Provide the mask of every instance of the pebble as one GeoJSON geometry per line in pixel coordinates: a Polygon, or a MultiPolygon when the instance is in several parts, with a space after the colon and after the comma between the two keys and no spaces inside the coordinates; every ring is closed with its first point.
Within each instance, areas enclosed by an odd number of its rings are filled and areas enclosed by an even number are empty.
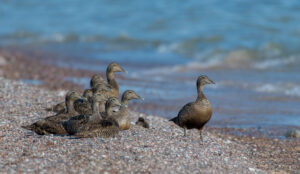
{"type": "MultiPolygon", "coordinates": [[[[248,154],[250,147],[241,142],[228,140],[225,136],[220,136],[215,133],[204,130],[203,134],[205,141],[201,144],[197,130],[190,130],[187,137],[182,136],[182,129],[172,123],[161,117],[151,115],[147,115],[132,111],[131,119],[134,123],[140,115],[147,118],[150,121],[151,129],[143,129],[138,126],[132,125],[131,130],[122,131],[117,137],[105,139],[103,138],[77,139],[67,136],[41,136],[21,128],[21,125],[26,125],[45,117],[54,114],[44,111],[45,108],[64,100],[60,93],[43,89],[14,81],[0,78],[0,83],[2,87],[0,91],[0,119],[0,173],[196,173],[200,171],[204,173],[240,173],[257,172],[259,163],[256,162],[264,159],[264,155],[260,158],[248,154]]],[[[263,169],[259,169],[260,173],[273,173],[278,165],[274,164],[274,166],[268,166],[263,169]]],[[[291,171],[296,168],[293,162],[291,169],[283,168],[288,165],[280,164],[281,170],[284,169],[291,171]]],[[[267,154],[273,152],[273,150],[264,152],[267,154]]],[[[259,154],[257,148],[255,153],[259,154]]]]}

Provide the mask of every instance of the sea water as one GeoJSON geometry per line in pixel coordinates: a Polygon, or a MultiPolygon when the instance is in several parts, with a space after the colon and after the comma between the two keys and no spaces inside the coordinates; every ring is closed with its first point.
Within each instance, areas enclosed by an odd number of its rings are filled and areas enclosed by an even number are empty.
{"type": "MultiPolygon", "coordinates": [[[[124,80],[118,80],[121,86],[121,91],[132,89],[145,98],[143,102],[136,101],[132,104],[134,109],[149,114],[154,114],[169,118],[176,116],[179,110],[185,103],[195,100],[196,94],[196,80],[199,75],[205,74],[217,83],[214,85],[207,85],[204,89],[205,95],[210,101],[214,109],[214,113],[210,125],[224,127],[253,127],[300,126],[300,1],[291,1],[281,0],[277,1],[263,0],[246,1],[230,0],[225,2],[220,0],[191,0],[187,1],[171,0],[157,0],[147,1],[133,0],[129,1],[113,0],[92,0],[88,1],[70,0],[63,1],[55,0],[48,1],[28,0],[24,1],[14,0],[0,0],[0,44],[5,46],[14,45],[68,55],[76,68],[101,71],[105,71],[105,65],[112,61],[116,61],[129,72],[124,80]],[[103,65],[89,63],[93,61],[99,61],[103,65]],[[77,59],[81,62],[76,64],[77,59]]],[[[75,82],[88,85],[88,79],[78,79],[71,77],[66,79],[75,82]]],[[[58,61],[59,66],[68,66],[65,61],[58,61]]]]}

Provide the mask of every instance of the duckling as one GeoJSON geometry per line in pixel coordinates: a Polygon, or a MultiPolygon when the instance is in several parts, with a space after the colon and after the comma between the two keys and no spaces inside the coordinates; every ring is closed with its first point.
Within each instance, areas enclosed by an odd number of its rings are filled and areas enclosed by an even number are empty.
{"type": "Polygon", "coordinates": [[[119,114],[118,114],[114,117],[118,123],[120,127],[121,130],[127,130],[129,129],[131,125],[130,124],[130,114],[127,108],[128,108],[128,104],[129,100],[134,99],[139,99],[144,100],[144,98],[143,98],[138,95],[132,90],[127,90],[123,93],[121,101],[122,106],[120,108],[119,114]]]}
{"type": "MultiPolygon", "coordinates": [[[[93,94],[92,89],[85,89],[83,93],[82,99],[78,99],[74,101],[74,107],[75,111],[79,113],[80,114],[90,114],[91,112],[91,107],[88,101],[89,101],[93,94]]],[[[47,108],[46,110],[48,111],[52,111],[56,113],[62,113],[66,112],[65,102],[62,102],[55,105],[51,108],[47,108]]]]}
{"type": "Polygon", "coordinates": [[[93,75],[90,81],[90,87],[91,89],[95,87],[97,84],[102,83],[106,83],[106,81],[102,78],[103,77],[97,74],[96,74],[94,75],[93,75]]]}
{"type": "Polygon", "coordinates": [[[202,132],[202,130],[204,126],[210,119],[213,111],[209,101],[208,100],[205,96],[203,92],[203,86],[207,84],[216,84],[206,76],[204,75],[203,75],[198,77],[197,82],[197,88],[198,96],[196,100],[196,101],[188,103],[189,104],[184,105],[182,109],[179,111],[178,116],[170,120],[171,121],[184,128],[184,136],[186,136],[186,129],[191,129],[195,128],[199,130],[200,132],[200,137],[201,141],[203,141],[202,132]]]}
{"type": "MultiPolygon", "coordinates": [[[[116,98],[112,98],[108,99],[105,106],[107,117],[108,118],[98,120],[99,118],[100,117],[95,115],[90,118],[94,121],[88,121],[84,126],[80,126],[82,127],[81,131],[78,132],[73,135],[80,138],[99,137],[104,137],[104,138],[117,136],[116,135],[119,133],[120,129],[118,123],[113,117],[112,115],[116,114],[115,113],[115,108],[119,108],[121,104],[119,102],[116,98]]],[[[93,105],[96,107],[98,106],[93,105]]]]}
{"type": "Polygon", "coordinates": [[[142,117],[139,117],[135,124],[137,125],[145,128],[149,128],[150,127],[148,122],[142,117]]]}
{"type": "Polygon", "coordinates": [[[23,128],[34,131],[35,132],[40,135],[54,134],[58,134],[63,135],[67,133],[61,123],[62,122],[72,117],[73,116],[78,115],[78,114],[74,109],[73,105],[74,101],[80,98],[80,95],[77,93],[73,91],[66,93],[65,102],[65,104],[67,109],[66,112],[57,114],[53,116],[45,117],[47,118],[38,121],[30,125],[26,126],[22,126],[23,128]]]}
{"type": "MultiPolygon", "coordinates": [[[[84,95],[85,97],[82,99],[76,100],[74,103],[74,108],[79,114],[84,115],[88,115],[92,114],[92,98],[93,94],[99,93],[103,93],[105,96],[109,96],[109,93],[111,90],[108,85],[103,83],[98,83],[93,89],[89,89],[85,90],[84,95]]],[[[101,107],[100,111],[103,112],[105,112],[105,105],[102,104],[101,107]]]]}
{"type": "Polygon", "coordinates": [[[111,92],[111,97],[115,97],[118,98],[119,96],[119,86],[117,82],[114,77],[114,72],[123,72],[127,73],[127,71],[126,71],[116,63],[114,62],[113,62],[109,64],[106,71],[107,82],[111,87],[112,91],[111,92]]]}
{"type": "Polygon", "coordinates": [[[80,114],[84,115],[86,114],[90,114],[92,113],[91,108],[91,99],[93,95],[92,89],[86,89],[83,94],[83,97],[82,98],[75,101],[74,103],[74,107],[75,111],[79,113],[80,114]]]}
{"type": "Polygon", "coordinates": [[[101,93],[97,93],[93,95],[92,100],[92,114],[90,115],[85,115],[87,114],[75,116],[71,118],[67,121],[63,123],[64,126],[67,132],[71,135],[72,135],[78,132],[84,131],[85,127],[87,124],[91,124],[93,122],[100,122],[98,121],[102,119],[101,118],[99,110],[99,103],[105,103],[107,99],[106,96],[101,93]]]}
{"type": "Polygon", "coordinates": [[[51,107],[45,109],[45,110],[50,112],[61,113],[65,111],[65,102],[61,102],[51,107]]]}

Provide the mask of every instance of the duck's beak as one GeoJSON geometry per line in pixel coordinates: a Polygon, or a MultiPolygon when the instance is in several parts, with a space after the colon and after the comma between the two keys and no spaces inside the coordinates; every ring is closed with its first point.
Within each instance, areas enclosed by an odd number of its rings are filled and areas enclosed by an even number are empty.
{"type": "Polygon", "coordinates": [[[215,82],[210,79],[206,79],[208,80],[208,84],[215,84],[215,82]]]}
{"type": "Polygon", "coordinates": [[[138,99],[145,100],[143,97],[138,96],[140,98],[138,99]]]}
{"type": "Polygon", "coordinates": [[[119,65],[118,68],[119,72],[123,72],[127,74],[129,73],[121,67],[119,65]]]}

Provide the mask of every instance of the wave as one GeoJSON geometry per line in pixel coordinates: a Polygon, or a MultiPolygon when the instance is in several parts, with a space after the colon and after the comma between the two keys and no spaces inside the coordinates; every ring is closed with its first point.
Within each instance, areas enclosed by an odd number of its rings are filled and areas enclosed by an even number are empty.
{"type": "Polygon", "coordinates": [[[290,83],[281,83],[273,84],[269,83],[267,84],[263,84],[255,88],[255,91],[260,92],[275,93],[282,94],[290,96],[295,96],[300,97],[300,86],[296,84],[290,83]]]}
{"type": "Polygon", "coordinates": [[[299,56],[291,56],[284,58],[285,57],[281,58],[271,59],[256,63],[255,65],[254,63],[254,68],[261,69],[267,69],[281,66],[285,66],[290,65],[294,63],[298,63],[297,62],[300,58],[299,56]]]}

